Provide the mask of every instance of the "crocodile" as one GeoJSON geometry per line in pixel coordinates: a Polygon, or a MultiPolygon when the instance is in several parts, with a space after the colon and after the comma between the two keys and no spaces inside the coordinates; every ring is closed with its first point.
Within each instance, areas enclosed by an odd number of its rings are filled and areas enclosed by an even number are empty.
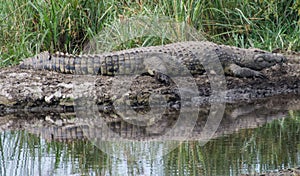
{"type": "Polygon", "coordinates": [[[215,54],[223,68],[225,75],[230,75],[236,77],[256,77],[265,78],[265,75],[259,72],[264,69],[279,64],[281,65],[287,61],[286,57],[281,54],[269,52],[254,48],[246,49],[224,45],[219,45],[212,42],[204,41],[187,41],[158,46],[142,47],[106,53],[100,54],[75,55],[58,52],[52,54],[47,51],[40,53],[33,57],[26,59],[20,64],[20,68],[25,69],[37,69],[57,71],[57,72],[73,74],[84,74],[105,75],[112,76],[118,73],[121,74],[129,74],[133,69],[146,69],[149,73],[153,74],[152,70],[145,68],[147,64],[146,63],[152,62],[149,56],[154,53],[158,56],[164,57],[169,56],[176,59],[187,67],[191,74],[201,74],[205,72],[202,62],[206,62],[205,58],[198,58],[200,52],[207,52],[207,56],[210,54],[215,54]]]}

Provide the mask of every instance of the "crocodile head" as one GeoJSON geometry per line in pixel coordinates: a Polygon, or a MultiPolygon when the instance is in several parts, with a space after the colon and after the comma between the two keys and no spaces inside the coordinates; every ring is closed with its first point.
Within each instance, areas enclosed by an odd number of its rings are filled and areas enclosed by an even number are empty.
{"type": "Polygon", "coordinates": [[[287,59],[284,55],[276,53],[267,52],[262,50],[254,49],[246,49],[242,57],[242,58],[237,59],[240,61],[239,65],[250,68],[256,70],[260,70],[273,66],[277,64],[281,64],[280,65],[286,62],[287,60],[287,59]]]}

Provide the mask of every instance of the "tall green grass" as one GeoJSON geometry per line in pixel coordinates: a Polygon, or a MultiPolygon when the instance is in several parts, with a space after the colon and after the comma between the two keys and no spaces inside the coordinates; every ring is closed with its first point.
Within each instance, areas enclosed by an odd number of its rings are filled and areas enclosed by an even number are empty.
{"type": "MultiPolygon", "coordinates": [[[[156,18],[160,16],[167,16],[173,19],[177,22],[184,22],[192,26],[208,39],[215,42],[243,47],[258,47],[264,49],[271,50],[275,48],[281,48],[285,50],[299,50],[300,46],[300,22],[299,18],[300,14],[300,3],[296,0],[275,1],[271,0],[249,0],[245,1],[239,0],[220,1],[196,0],[169,0],[171,1],[159,0],[150,1],[140,0],[135,1],[129,0],[123,0],[119,1],[113,0],[72,0],[68,1],[58,0],[37,0],[27,1],[17,0],[13,1],[5,0],[0,3],[0,66],[4,66],[17,63],[24,58],[44,50],[48,50],[52,52],[57,50],[72,53],[78,53],[83,50],[84,45],[91,39],[101,34],[103,27],[108,27],[115,21],[121,21],[128,18],[136,16],[144,16],[156,18]]],[[[145,44],[143,36],[133,41],[139,44],[145,44]]],[[[156,42],[148,42],[149,45],[156,42]]]]}

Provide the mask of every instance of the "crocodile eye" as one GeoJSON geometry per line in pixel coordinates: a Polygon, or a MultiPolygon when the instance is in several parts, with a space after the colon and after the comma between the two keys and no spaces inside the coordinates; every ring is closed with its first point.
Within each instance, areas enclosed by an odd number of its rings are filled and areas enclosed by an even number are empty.
{"type": "Polygon", "coordinates": [[[264,62],[266,60],[264,58],[260,56],[261,57],[258,57],[256,58],[257,62],[264,62]]]}

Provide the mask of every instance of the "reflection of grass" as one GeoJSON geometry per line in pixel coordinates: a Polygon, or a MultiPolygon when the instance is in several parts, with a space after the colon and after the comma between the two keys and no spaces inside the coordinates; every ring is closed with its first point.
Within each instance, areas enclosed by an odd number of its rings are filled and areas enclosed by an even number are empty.
{"type": "MultiPolygon", "coordinates": [[[[83,175],[87,174],[90,169],[96,172],[104,168],[99,168],[99,165],[104,166],[109,164],[109,159],[98,149],[88,142],[84,141],[79,141],[67,143],[51,142],[47,143],[36,136],[25,132],[19,132],[4,132],[0,134],[0,172],[6,174],[13,173],[13,175],[36,175],[38,172],[40,176],[46,174],[52,175],[60,170],[68,168],[75,173],[82,173],[83,175]]],[[[59,176],[61,173],[58,173],[59,176]]]]}
{"type": "Polygon", "coordinates": [[[177,170],[189,173],[202,173],[206,175],[235,175],[243,173],[265,172],[269,170],[274,170],[286,167],[292,167],[299,166],[300,162],[299,159],[300,153],[298,152],[300,139],[300,125],[298,120],[299,116],[296,118],[287,118],[280,120],[276,120],[257,129],[249,129],[243,130],[238,133],[212,140],[202,147],[197,144],[197,142],[192,142],[184,144],[165,157],[168,163],[167,172],[177,170]]]}
{"type": "Polygon", "coordinates": [[[110,163],[109,161],[109,157],[106,156],[102,151],[97,148],[92,144],[86,141],[73,141],[75,142],[65,143],[56,142],[46,143],[48,149],[49,147],[48,153],[54,154],[55,160],[55,169],[61,168],[62,166],[67,167],[71,167],[72,172],[77,173],[82,173],[83,175],[87,174],[89,170],[92,170],[96,172],[104,168],[99,168],[99,165],[104,166],[105,166],[110,163]]]}
{"type": "Polygon", "coordinates": [[[28,135],[23,132],[20,133],[11,131],[13,132],[4,132],[0,134],[0,172],[5,174],[16,175],[30,175],[33,171],[34,168],[38,170],[37,166],[31,166],[31,162],[34,163],[36,158],[40,158],[41,156],[40,154],[43,148],[37,148],[40,144],[40,139],[32,135],[28,135]]]}
{"type": "MultiPolygon", "coordinates": [[[[295,110],[293,118],[288,118],[277,120],[256,129],[246,129],[231,135],[215,139],[209,142],[204,146],[200,146],[197,141],[183,143],[157,163],[154,161],[148,162],[151,164],[144,166],[149,169],[158,170],[157,167],[162,167],[164,175],[195,175],[199,174],[208,175],[236,175],[239,173],[245,173],[264,172],[268,170],[279,169],[285,167],[293,167],[300,164],[299,157],[300,159],[299,147],[300,135],[299,114],[295,110]]],[[[28,134],[24,132],[5,132],[0,135],[0,171],[7,173],[11,167],[16,167],[20,169],[14,172],[14,175],[28,175],[32,169],[37,169],[40,173],[44,173],[43,167],[46,160],[50,166],[46,167],[51,169],[51,174],[57,173],[63,169],[71,170],[74,173],[80,173],[83,175],[90,173],[96,173],[100,175],[104,173],[110,173],[111,175],[122,172],[125,166],[129,173],[142,173],[141,163],[137,162],[122,161],[108,156],[88,141],[78,141],[66,143],[52,142],[48,143],[33,135],[28,134]]],[[[123,148],[117,148],[118,151],[123,148]]]]}
{"type": "Polygon", "coordinates": [[[166,162],[166,164],[164,167],[165,171],[165,175],[208,175],[206,174],[211,175],[206,172],[205,162],[203,150],[197,143],[182,143],[180,146],[169,154],[163,157],[166,162]]]}
{"type": "MultiPolygon", "coordinates": [[[[83,45],[103,29],[103,27],[109,26],[113,21],[117,20],[121,21],[129,17],[141,15],[156,17],[161,15],[173,18],[178,22],[184,21],[203,33],[206,37],[218,43],[223,43],[245,47],[254,46],[266,49],[278,48],[295,49],[299,48],[299,3],[290,0],[278,2],[265,0],[252,2],[237,0],[233,0],[229,2],[201,0],[189,0],[183,1],[179,0],[165,1],[160,0],[150,1],[131,1],[129,0],[117,1],[110,0],[106,1],[64,1],[60,0],[56,1],[52,0],[45,1],[41,0],[27,1],[16,0],[14,1],[5,1],[0,4],[0,66],[17,63],[20,59],[33,54],[42,50],[53,50],[67,51],[71,53],[77,53],[82,50],[83,45]]],[[[135,42],[145,44],[139,40],[146,39],[142,37],[135,42]]],[[[150,45],[157,42],[148,42],[150,45]]]]}
{"type": "Polygon", "coordinates": [[[298,121],[299,123],[300,121],[300,110],[298,111],[290,110],[289,112],[289,116],[294,119],[298,121]]]}

